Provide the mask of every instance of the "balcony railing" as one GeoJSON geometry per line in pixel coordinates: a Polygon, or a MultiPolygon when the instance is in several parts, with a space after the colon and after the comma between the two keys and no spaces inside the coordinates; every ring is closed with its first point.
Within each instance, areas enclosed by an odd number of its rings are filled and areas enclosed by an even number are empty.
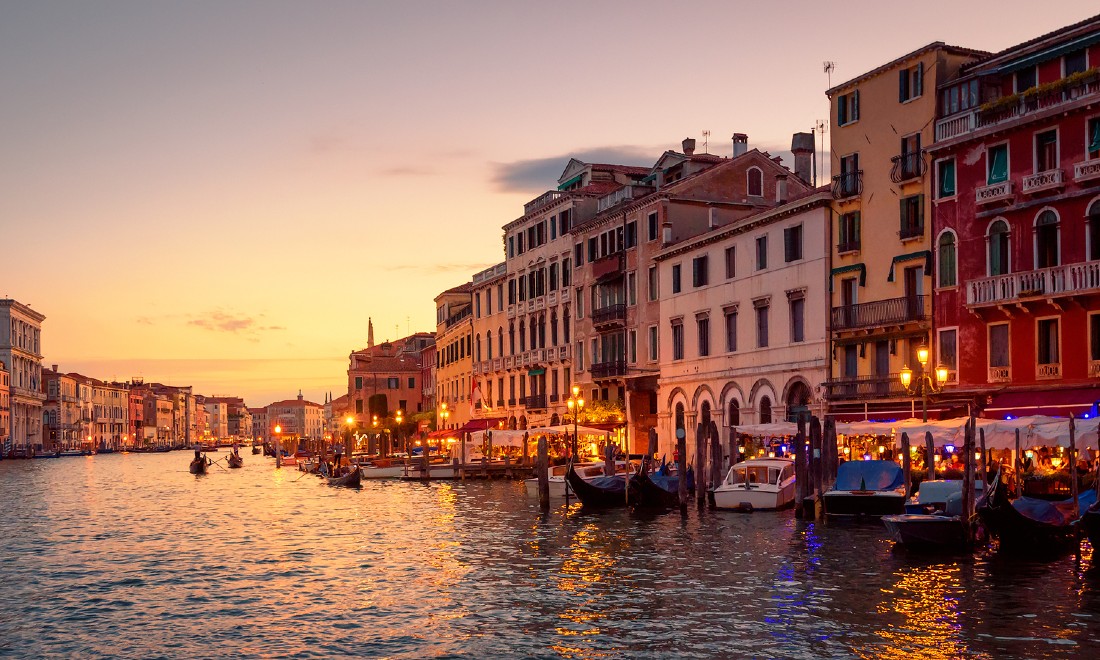
{"type": "Polygon", "coordinates": [[[1100,81],[1094,77],[1090,80],[1080,80],[1074,83],[1067,83],[1060,89],[1055,89],[1042,94],[1017,94],[1014,103],[1010,100],[992,102],[991,107],[984,110],[978,109],[943,118],[936,122],[936,142],[949,139],[984,128],[1050,109],[1094,95],[1100,94],[1100,81]]]}
{"type": "Polygon", "coordinates": [[[858,169],[857,171],[838,174],[833,176],[832,197],[837,200],[847,199],[861,194],[863,185],[862,179],[863,171],[858,169]]]}
{"type": "Polygon", "coordinates": [[[590,370],[594,379],[602,379],[619,377],[626,374],[627,368],[625,360],[618,360],[594,363],[592,363],[590,370]]]}
{"type": "Polygon", "coordinates": [[[626,304],[615,304],[597,309],[592,313],[592,318],[593,324],[597,326],[607,324],[625,321],[626,315],[626,304]]]}
{"type": "Polygon", "coordinates": [[[831,308],[833,330],[838,330],[877,326],[929,319],[931,311],[930,307],[931,297],[927,295],[919,295],[831,308]]]}
{"type": "Polygon", "coordinates": [[[1004,366],[1002,367],[989,367],[988,372],[988,382],[991,383],[1011,382],[1011,371],[1010,367],[1004,366]]]}
{"type": "Polygon", "coordinates": [[[906,240],[916,238],[923,237],[925,232],[925,228],[923,224],[919,224],[917,225],[912,225],[902,226],[898,233],[900,240],[906,240]]]}
{"type": "Polygon", "coordinates": [[[524,215],[528,214],[537,209],[552,203],[558,200],[569,193],[559,191],[549,191],[529,202],[524,205],[524,215]]]}
{"type": "Polygon", "coordinates": [[[909,396],[897,373],[886,376],[877,375],[840,378],[826,382],[827,398],[831,400],[859,398],[869,398],[900,397],[909,396]]]}
{"type": "Polygon", "coordinates": [[[1026,194],[1031,194],[1048,190],[1058,189],[1064,186],[1064,170],[1060,169],[1054,169],[1023,177],[1021,186],[1022,192],[1026,194]]]}
{"type": "Polygon", "coordinates": [[[975,193],[976,203],[981,204],[985,204],[1011,200],[1013,196],[1013,185],[1011,181],[1005,181],[976,188],[975,193]]]}
{"type": "Polygon", "coordinates": [[[537,409],[544,409],[547,407],[546,402],[546,395],[534,395],[526,397],[524,404],[528,410],[537,409]]]}
{"type": "Polygon", "coordinates": [[[449,328],[472,315],[472,309],[468,307],[458,313],[446,319],[446,327],[449,328]]]}
{"type": "Polygon", "coordinates": [[[967,306],[991,305],[1030,298],[1076,294],[1100,291],[1100,262],[1084,262],[978,279],[967,282],[967,306]]]}
{"type": "Polygon", "coordinates": [[[1074,181],[1079,182],[1100,177],[1100,158],[1094,159],[1074,164],[1074,181]]]}
{"type": "Polygon", "coordinates": [[[899,183],[919,178],[924,176],[927,170],[927,165],[921,152],[915,152],[900,154],[891,158],[892,165],[891,174],[891,178],[894,183],[899,183]]]}
{"type": "Polygon", "coordinates": [[[859,251],[861,248],[861,242],[858,240],[838,243],[837,248],[838,253],[842,253],[859,251]]]}
{"type": "Polygon", "coordinates": [[[1061,367],[1060,363],[1053,363],[1049,364],[1036,364],[1036,379],[1056,379],[1061,378],[1061,367]]]}
{"type": "Polygon", "coordinates": [[[498,399],[496,403],[497,407],[502,409],[505,405],[505,400],[503,399],[498,399]]]}
{"type": "Polygon", "coordinates": [[[516,404],[516,400],[515,398],[511,398],[509,399],[508,400],[508,406],[515,406],[516,404]]]}

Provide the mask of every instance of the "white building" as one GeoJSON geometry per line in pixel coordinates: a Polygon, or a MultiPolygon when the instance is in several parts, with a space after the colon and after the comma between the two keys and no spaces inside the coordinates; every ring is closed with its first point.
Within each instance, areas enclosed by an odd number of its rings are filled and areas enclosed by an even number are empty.
{"type": "Polygon", "coordinates": [[[42,435],[43,404],[47,397],[42,385],[41,325],[46,316],[13,299],[0,299],[0,361],[8,366],[10,382],[10,437],[15,451],[42,450],[42,435]]]}
{"type": "Polygon", "coordinates": [[[659,450],[671,457],[678,429],[685,429],[689,448],[694,446],[696,424],[715,420],[724,444],[732,426],[793,419],[801,411],[822,415],[823,403],[816,394],[826,378],[828,291],[828,237],[831,196],[824,190],[784,203],[785,190],[777,185],[776,206],[662,250],[655,256],[660,291],[658,426],[659,450]]]}

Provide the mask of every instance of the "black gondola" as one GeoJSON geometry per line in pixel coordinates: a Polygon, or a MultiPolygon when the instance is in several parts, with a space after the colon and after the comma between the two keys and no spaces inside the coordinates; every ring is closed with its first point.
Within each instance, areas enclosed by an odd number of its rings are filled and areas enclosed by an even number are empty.
{"type": "MultiPolygon", "coordinates": [[[[627,506],[627,496],[628,480],[622,476],[607,476],[597,477],[587,480],[578,475],[570,463],[566,476],[569,486],[580,501],[586,506],[596,508],[609,508],[627,506]]],[[[631,491],[631,500],[635,492],[631,491]]]]}
{"type": "Polygon", "coordinates": [[[243,467],[243,458],[235,453],[230,453],[228,457],[227,463],[229,468],[239,468],[243,467]]]}
{"type": "Polygon", "coordinates": [[[1081,517],[1079,523],[1090,542],[1093,548],[1095,561],[1100,562],[1100,500],[1088,508],[1081,517]]]}
{"type": "Polygon", "coordinates": [[[357,468],[353,468],[345,475],[338,477],[326,477],[327,483],[331,486],[337,486],[355,488],[361,487],[361,471],[357,468]]]}
{"type": "Polygon", "coordinates": [[[648,458],[643,464],[643,469],[631,477],[631,505],[640,508],[673,508],[679,506],[679,480],[678,476],[670,474],[665,466],[653,472],[648,471],[648,458]]]}
{"type": "Polygon", "coordinates": [[[261,450],[259,446],[255,445],[253,445],[251,449],[253,455],[257,455],[261,453],[261,450]]]}
{"type": "MultiPolygon", "coordinates": [[[[999,474],[988,492],[977,504],[977,513],[989,533],[999,539],[1001,548],[1007,550],[1040,553],[1050,553],[1070,548],[1079,540],[1072,513],[1073,499],[1054,502],[1028,497],[1021,497],[1014,500],[1009,499],[1006,487],[999,474]]],[[[1087,491],[1078,501],[1090,504],[1095,496],[1095,491],[1087,491]]]]}
{"type": "Polygon", "coordinates": [[[204,457],[193,459],[190,464],[189,469],[189,473],[196,475],[203,475],[207,473],[207,459],[204,457]]]}

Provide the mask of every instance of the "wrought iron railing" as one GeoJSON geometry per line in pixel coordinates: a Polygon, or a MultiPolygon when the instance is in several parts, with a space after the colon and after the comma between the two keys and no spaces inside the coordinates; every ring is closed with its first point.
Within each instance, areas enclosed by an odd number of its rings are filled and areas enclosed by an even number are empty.
{"type": "Polygon", "coordinates": [[[627,368],[625,360],[617,360],[615,361],[609,361],[593,363],[590,368],[593,378],[598,379],[612,378],[622,376],[626,374],[627,368]]]}
{"type": "Polygon", "coordinates": [[[886,376],[875,375],[871,376],[861,376],[835,379],[826,382],[827,398],[831,400],[859,398],[877,398],[909,396],[897,373],[886,376]]]}
{"type": "Polygon", "coordinates": [[[832,329],[836,330],[849,329],[923,320],[930,318],[930,307],[931,297],[925,294],[843,306],[831,308],[832,329]]]}
{"type": "Polygon", "coordinates": [[[900,239],[905,240],[924,236],[925,230],[924,223],[919,224],[911,224],[902,226],[898,233],[900,239]]]}
{"type": "Polygon", "coordinates": [[[626,308],[625,304],[616,304],[603,307],[595,310],[592,315],[593,324],[598,325],[616,322],[625,320],[626,316],[626,308]]]}
{"type": "Polygon", "coordinates": [[[861,243],[859,239],[856,240],[838,243],[837,248],[838,253],[841,253],[857,251],[861,249],[861,243]]]}
{"type": "Polygon", "coordinates": [[[913,152],[900,154],[891,158],[892,165],[891,174],[891,179],[894,183],[898,183],[922,177],[927,172],[927,166],[922,152],[913,152]]]}
{"type": "Polygon", "coordinates": [[[534,395],[526,397],[524,405],[528,409],[544,409],[547,407],[546,402],[546,395],[534,395]]]}
{"type": "Polygon", "coordinates": [[[862,178],[863,170],[856,170],[856,171],[837,174],[832,177],[833,182],[832,193],[833,198],[838,200],[845,199],[857,196],[862,193],[863,183],[862,178]]]}

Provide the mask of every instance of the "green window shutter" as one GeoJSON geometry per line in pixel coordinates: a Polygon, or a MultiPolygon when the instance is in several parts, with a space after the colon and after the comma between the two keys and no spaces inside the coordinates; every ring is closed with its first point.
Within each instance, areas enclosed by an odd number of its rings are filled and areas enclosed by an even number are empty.
{"type": "Polygon", "coordinates": [[[924,220],[925,210],[924,195],[922,194],[917,196],[917,213],[918,221],[916,225],[918,227],[924,227],[924,220]]]}
{"type": "Polygon", "coordinates": [[[859,92],[858,88],[852,92],[853,100],[852,117],[850,118],[854,121],[860,119],[859,92]]]}
{"type": "Polygon", "coordinates": [[[1100,151],[1100,119],[1093,119],[1090,123],[1090,133],[1088,150],[1090,153],[1100,151]]]}
{"type": "Polygon", "coordinates": [[[940,161],[939,168],[940,177],[939,184],[939,197],[943,198],[955,195],[955,160],[940,161]]]}
{"type": "Polygon", "coordinates": [[[1007,160],[1007,145],[1000,145],[988,151],[987,156],[990,160],[989,165],[989,170],[988,183],[992,184],[1006,181],[1008,177],[1007,160]]]}
{"type": "Polygon", "coordinates": [[[919,62],[917,66],[917,72],[916,79],[914,82],[914,86],[913,97],[921,96],[923,92],[923,62],[919,62]]]}
{"type": "Polygon", "coordinates": [[[905,197],[899,201],[900,209],[900,227],[903,231],[908,225],[908,206],[905,197]]]}
{"type": "Polygon", "coordinates": [[[841,95],[837,97],[837,125],[841,126],[847,123],[847,95],[841,95]]]}
{"type": "Polygon", "coordinates": [[[909,96],[909,73],[908,69],[901,69],[899,72],[899,103],[908,100],[909,96]]]}
{"type": "Polygon", "coordinates": [[[857,211],[854,216],[854,240],[858,242],[861,240],[861,229],[860,225],[861,221],[861,213],[857,211]]]}

